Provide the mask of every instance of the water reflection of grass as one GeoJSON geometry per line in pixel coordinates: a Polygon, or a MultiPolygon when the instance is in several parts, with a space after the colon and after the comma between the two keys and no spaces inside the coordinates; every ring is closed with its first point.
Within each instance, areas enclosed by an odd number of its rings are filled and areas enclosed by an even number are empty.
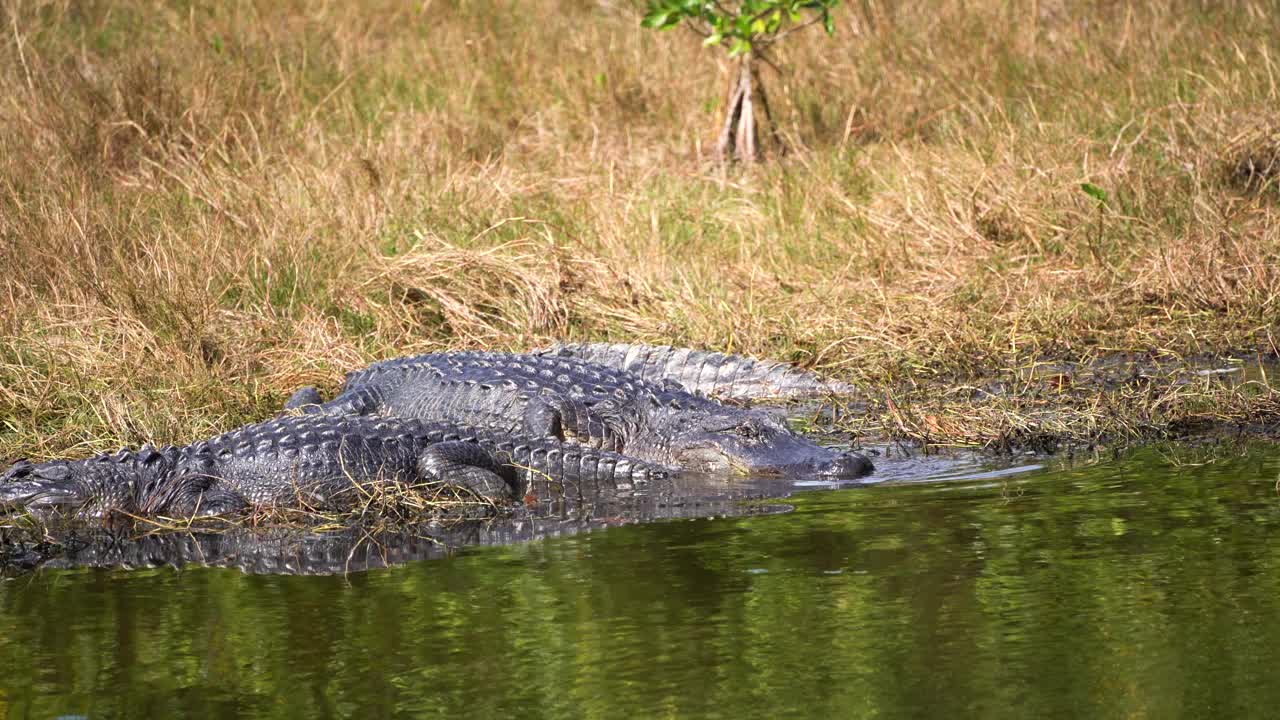
{"type": "Polygon", "coordinates": [[[343,371],[377,357],[448,347],[524,348],[556,337],[634,339],[739,350],[808,364],[866,387],[874,412],[856,428],[934,442],[1007,445],[1157,436],[1199,419],[1264,420],[1275,417],[1273,394],[1155,377],[1145,389],[1084,386],[992,399],[965,387],[1004,369],[1125,352],[1152,358],[1244,351],[1274,354],[1280,266],[1274,162],[1278,18],[1252,4],[925,3],[845,6],[835,40],[800,37],[778,60],[791,71],[775,109],[797,152],[777,165],[724,174],[705,163],[698,129],[713,124],[721,84],[695,41],[677,34],[642,33],[618,4],[534,0],[518,13],[485,1],[418,14],[393,3],[261,7],[250,13],[206,2],[179,13],[131,2],[7,9],[12,38],[0,52],[0,168],[0,456],[84,454],[120,443],[184,441],[270,414],[298,384],[336,385],[343,371]],[[1105,205],[1080,191],[1083,182],[1105,191],[1105,205]]]}

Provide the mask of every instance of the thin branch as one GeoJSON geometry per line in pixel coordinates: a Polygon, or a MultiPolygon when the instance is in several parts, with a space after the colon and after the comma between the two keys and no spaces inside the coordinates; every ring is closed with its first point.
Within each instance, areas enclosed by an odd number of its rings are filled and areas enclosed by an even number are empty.
{"type": "Polygon", "coordinates": [[[711,36],[711,32],[695,25],[694,21],[690,20],[684,24],[688,29],[701,37],[706,38],[711,36]]]}
{"type": "Polygon", "coordinates": [[[753,47],[752,55],[763,62],[772,69],[780,76],[784,75],[783,70],[770,58],[764,52],[764,47],[757,49],[753,47]]]}
{"type": "Polygon", "coordinates": [[[766,47],[797,31],[801,30],[819,22],[824,18],[819,14],[809,20],[786,29],[782,32],[777,34],[772,37],[764,39],[762,44],[766,47]]]}

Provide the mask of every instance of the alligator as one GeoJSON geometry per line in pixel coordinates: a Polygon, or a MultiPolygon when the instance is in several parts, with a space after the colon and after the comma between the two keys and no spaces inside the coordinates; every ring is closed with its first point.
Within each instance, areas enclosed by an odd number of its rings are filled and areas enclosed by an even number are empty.
{"type": "Polygon", "coordinates": [[[736,401],[748,401],[762,399],[810,399],[834,396],[853,396],[859,393],[858,388],[848,383],[822,378],[816,374],[785,363],[763,360],[739,355],[674,347],[624,343],[560,343],[536,352],[541,355],[574,358],[628,372],[644,380],[675,382],[691,393],[736,401]]]}
{"type": "Polygon", "coordinates": [[[823,447],[797,434],[772,415],[761,410],[730,406],[694,393],[670,379],[647,379],[634,373],[571,357],[542,354],[458,352],[430,354],[382,361],[348,374],[340,393],[326,403],[314,387],[302,388],[286,404],[286,409],[304,413],[394,416],[464,423],[505,433],[552,438],[625,454],[636,459],[703,473],[856,479],[872,472],[872,464],[862,455],[823,447]]]}
{"type": "Polygon", "coordinates": [[[458,424],[403,418],[303,415],[276,419],[251,425],[187,446],[124,450],[83,460],[17,463],[0,476],[0,507],[66,511],[78,517],[98,517],[113,513],[184,518],[233,514],[260,509],[337,509],[355,506],[378,482],[405,485],[437,484],[453,486],[495,503],[521,497],[534,481],[547,477],[569,487],[628,488],[670,476],[670,469],[610,452],[544,438],[528,439],[458,424]]]}

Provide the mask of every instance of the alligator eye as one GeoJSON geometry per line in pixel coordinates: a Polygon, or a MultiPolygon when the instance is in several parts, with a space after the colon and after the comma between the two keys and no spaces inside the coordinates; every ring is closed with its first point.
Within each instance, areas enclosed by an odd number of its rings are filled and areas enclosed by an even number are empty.
{"type": "Polygon", "coordinates": [[[743,438],[754,439],[759,437],[759,430],[752,425],[748,424],[741,424],[736,427],[736,433],[743,438]]]}

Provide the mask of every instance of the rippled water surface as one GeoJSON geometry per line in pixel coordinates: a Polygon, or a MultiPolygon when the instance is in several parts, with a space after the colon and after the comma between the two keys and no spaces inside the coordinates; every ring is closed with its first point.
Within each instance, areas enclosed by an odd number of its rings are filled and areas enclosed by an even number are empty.
{"type": "Polygon", "coordinates": [[[0,583],[0,713],[15,717],[325,716],[508,717],[1268,717],[1280,706],[1280,544],[1280,450],[1261,444],[1242,449],[1140,451],[1118,460],[1008,471],[944,472],[945,480],[800,493],[790,514],[635,525],[505,547],[489,547],[346,577],[252,576],[233,569],[43,570],[0,583]]]}

